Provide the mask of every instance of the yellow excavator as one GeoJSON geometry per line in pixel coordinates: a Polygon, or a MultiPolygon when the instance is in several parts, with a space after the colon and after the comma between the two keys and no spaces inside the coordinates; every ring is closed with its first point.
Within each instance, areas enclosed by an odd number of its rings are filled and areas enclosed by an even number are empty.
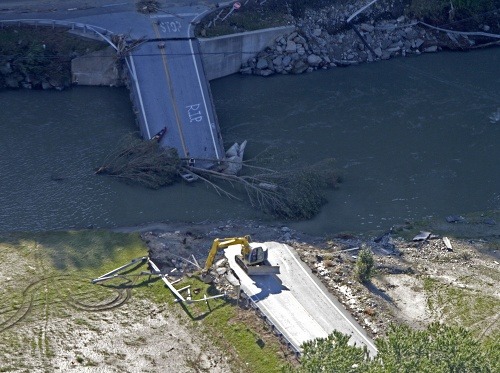
{"type": "Polygon", "coordinates": [[[213,243],[207,258],[203,272],[207,273],[213,265],[214,259],[218,251],[233,245],[241,245],[241,251],[239,255],[235,256],[236,263],[249,275],[263,275],[276,274],[280,273],[279,266],[271,266],[267,259],[269,252],[262,247],[251,243],[251,239],[249,235],[242,237],[237,237],[218,239],[214,239],[213,243]]]}

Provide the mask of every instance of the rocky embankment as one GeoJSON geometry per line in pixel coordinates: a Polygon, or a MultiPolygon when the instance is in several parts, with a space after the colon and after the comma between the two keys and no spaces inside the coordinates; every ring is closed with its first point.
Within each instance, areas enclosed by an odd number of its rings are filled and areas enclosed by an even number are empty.
{"type": "Polygon", "coordinates": [[[0,30],[0,89],[39,89],[46,90],[51,89],[62,90],[72,85],[72,61],[79,57],[103,50],[107,45],[101,42],[76,36],[68,33],[65,28],[60,28],[21,26],[6,26],[0,30]]]}
{"type": "Polygon", "coordinates": [[[349,4],[337,4],[318,10],[307,10],[304,18],[296,20],[296,31],[289,35],[276,39],[273,45],[242,65],[241,73],[268,76],[274,74],[299,74],[316,70],[388,59],[394,57],[416,55],[444,50],[467,50],[498,39],[490,38],[484,35],[493,30],[491,26],[484,24],[477,31],[477,35],[469,35],[439,31],[424,24],[415,19],[410,19],[403,15],[401,10],[395,9],[389,11],[384,6],[376,4],[362,12],[347,23],[348,18],[364,5],[356,2],[349,4]]]}

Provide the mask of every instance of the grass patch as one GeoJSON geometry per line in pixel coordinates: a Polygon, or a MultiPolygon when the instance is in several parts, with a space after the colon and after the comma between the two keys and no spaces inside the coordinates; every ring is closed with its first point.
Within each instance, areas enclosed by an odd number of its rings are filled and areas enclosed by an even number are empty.
{"type": "MultiPolygon", "coordinates": [[[[52,80],[67,86],[71,83],[71,59],[88,53],[103,49],[108,45],[103,42],[97,41],[70,34],[63,28],[20,26],[10,26],[0,29],[0,64],[11,68],[14,73],[29,76],[35,88],[41,88],[41,80],[52,80]]],[[[0,88],[2,85],[2,77],[0,73],[0,88]]]]}
{"type": "MultiPolygon", "coordinates": [[[[263,322],[252,312],[240,309],[231,301],[220,298],[208,300],[208,305],[204,302],[198,302],[187,305],[175,303],[173,294],[161,282],[157,282],[145,290],[144,295],[158,302],[166,302],[171,306],[181,308],[192,322],[192,327],[204,329],[204,334],[210,335],[209,339],[215,343],[222,350],[234,357],[233,364],[238,366],[245,371],[261,373],[281,372],[286,363],[285,359],[280,357],[281,346],[277,339],[267,338],[263,335],[263,322]],[[244,319],[242,313],[247,313],[248,320],[244,319]]],[[[211,285],[206,284],[194,275],[174,285],[178,289],[190,285],[192,299],[202,299],[204,294],[210,296],[218,294],[217,290],[211,285]]],[[[182,296],[187,297],[187,293],[183,291],[182,296]]]]}
{"type": "Polygon", "coordinates": [[[46,56],[69,56],[72,54],[84,54],[99,50],[106,46],[106,43],[69,34],[65,28],[59,27],[53,29],[50,27],[39,27],[23,26],[19,27],[5,26],[0,31],[0,53],[7,56],[29,51],[32,46],[39,45],[49,54],[46,56]]]}
{"type": "Polygon", "coordinates": [[[223,21],[222,20],[227,14],[231,8],[230,7],[219,10],[211,14],[200,22],[195,29],[195,35],[203,37],[213,37],[268,28],[283,26],[290,24],[291,19],[287,14],[285,4],[276,4],[276,1],[268,1],[260,5],[256,2],[251,2],[234,12],[223,21]],[[219,17],[214,23],[213,20],[220,13],[219,17]]]}
{"type": "Polygon", "coordinates": [[[476,335],[482,335],[488,328],[488,334],[495,335],[500,337],[500,329],[495,321],[500,304],[500,300],[491,296],[481,294],[475,291],[446,284],[434,279],[426,278],[424,281],[424,289],[427,295],[429,309],[442,320],[452,325],[459,325],[467,328],[476,335]]]}

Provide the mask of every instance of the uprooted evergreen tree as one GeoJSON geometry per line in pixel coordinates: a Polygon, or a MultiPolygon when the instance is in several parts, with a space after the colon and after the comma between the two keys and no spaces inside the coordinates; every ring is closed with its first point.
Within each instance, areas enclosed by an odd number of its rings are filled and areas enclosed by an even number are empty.
{"type": "Polygon", "coordinates": [[[181,165],[181,161],[176,150],[172,148],[162,148],[157,141],[144,141],[132,135],[128,135],[123,138],[116,149],[105,159],[104,163],[96,172],[96,174],[105,174],[122,180],[126,182],[140,185],[154,189],[173,184],[178,178],[178,172],[181,165]]]}
{"type": "Polygon", "coordinates": [[[247,199],[253,207],[278,218],[298,220],[311,218],[317,214],[326,200],[323,194],[325,188],[334,187],[339,180],[334,169],[334,163],[332,159],[326,159],[314,165],[296,166],[281,170],[276,170],[252,165],[251,162],[243,162],[241,175],[232,175],[224,173],[222,169],[203,169],[188,164],[186,159],[180,158],[175,149],[160,147],[157,141],[144,141],[132,136],[127,136],[120,143],[117,149],[110,154],[96,173],[109,175],[127,182],[136,184],[155,189],[180,181],[179,172],[191,172],[216,190],[219,194],[233,199],[242,200],[247,199]]]}

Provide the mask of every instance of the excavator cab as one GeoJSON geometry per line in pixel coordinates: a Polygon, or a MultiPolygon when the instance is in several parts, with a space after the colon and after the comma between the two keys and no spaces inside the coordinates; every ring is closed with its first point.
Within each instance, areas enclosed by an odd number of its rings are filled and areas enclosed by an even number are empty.
{"type": "Polygon", "coordinates": [[[244,259],[245,259],[247,265],[253,265],[260,264],[266,261],[267,261],[268,254],[267,250],[264,250],[260,245],[259,247],[255,247],[251,249],[244,259]]]}

